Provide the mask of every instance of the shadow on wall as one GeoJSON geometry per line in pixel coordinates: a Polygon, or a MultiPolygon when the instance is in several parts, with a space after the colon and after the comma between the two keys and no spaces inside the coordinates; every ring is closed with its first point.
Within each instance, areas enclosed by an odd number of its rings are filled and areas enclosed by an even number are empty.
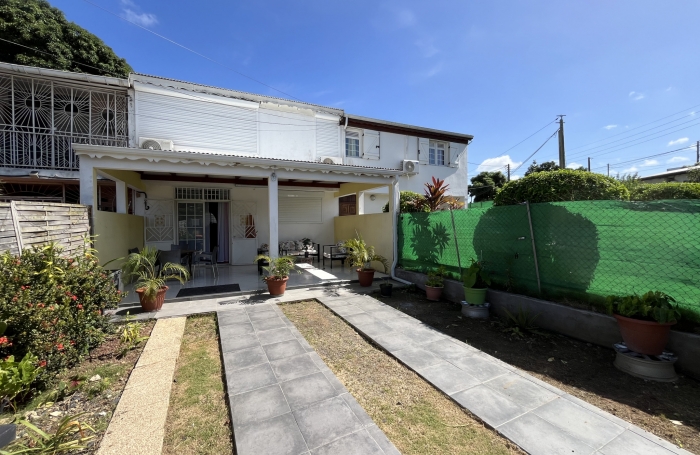
{"type": "MultiPolygon", "coordinates": [[[[598,249],[598,233],[595,224],[585,217],[568,211],[565,207],[544,203],[530,205],[543,297],[564,296],[586,300],[591,299],[587,291],[594,277],[600,257],[598,249]]],[[[477,224],[473,239],[473,248],[485,262],[497,287],[538,296],[537,280],[526,206],[505,206],[492,208],[486,211],[477,224]]]]}
{"type": "Polygon", "coordinates": [[[409,219],[410,230],[410,247],[418,263],[423,264],[435,264],[436,268],[440,261],[443,253],[452,240],[452,235],[446,224],[442,221],[435,221],[435,214],[423,213],[412,213],[409,219]]]}

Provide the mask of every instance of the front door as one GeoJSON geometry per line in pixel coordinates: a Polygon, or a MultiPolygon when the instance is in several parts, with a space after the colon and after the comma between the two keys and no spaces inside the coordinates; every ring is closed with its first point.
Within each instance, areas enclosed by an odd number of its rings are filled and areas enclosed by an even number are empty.
{"type": "Polygon", "coordinates": [[[203,251],[205,247],[204,216],[204,202],[178,202],[177,222],[178,230],[178,241],[182,248],[198,251],[203,251]]]}

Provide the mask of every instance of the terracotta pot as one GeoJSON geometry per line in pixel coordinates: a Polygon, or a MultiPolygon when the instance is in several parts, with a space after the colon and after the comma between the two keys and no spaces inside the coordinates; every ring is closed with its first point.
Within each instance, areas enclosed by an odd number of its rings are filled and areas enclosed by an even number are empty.
{"type": "Polygon", "coordinates": [[[160,311],[164,302],[166,292],[170,288],[167,286],[162,286],[156,293],[155,298],[147,299],[144,294],[145,288],[137,289],[135,292],[138,294],[140,303],[143,311],[148,312],[160,311]]]}
{"type": "Polygon", "coordinates": [[[286,289],[287,282],[289,279],[289,277],[285,277],[280,280],[275,280],[269,278],[265,280],[267,284],[270,295],[274,296],[283,295],[286,289]]]}
{"type": "Polygon", "coordinates": [[[638,353],[650,355],[661,355],[666,345],[670,329],[670,327],[677,322],[661,323],[630,318],[615,314],[616,319],[623,339],[629,349],[638,353]]]}
{"type": "Polygon", "coordinates": [[[368,287],[372,286],[375,270],[371,269],[361,270],[363,269],[357,269],[358,277],[360,286],[364,287],[368,287]]]}
{"type": "Polygon", "coordinates": [[[435,301],[439,301],[444,287],[434,287],[426,285],[425,288],[426,293],[426,297],[428,300],[435,301]]]}
{"type": "Polygon", "coordinates": [[[464,291],[465,297],[466,302],[473,305],[481,305],[485,303],[486,298],[486,294],[487,288],[470,288],[464,287],[464,291]]]}

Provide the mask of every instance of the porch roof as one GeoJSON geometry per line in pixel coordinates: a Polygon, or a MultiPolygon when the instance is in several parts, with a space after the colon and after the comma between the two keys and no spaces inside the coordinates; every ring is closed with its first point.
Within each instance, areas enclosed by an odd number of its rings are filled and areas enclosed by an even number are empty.
{"type": "Polygon", "coordinates": [[[148,150],[132,148],[92,145],[73,143],[73,149],[77,155],[84,155],[94,158],[108,157],[117,159],[136,160],[146,160],[150,162],[156,162],[163,161],[172,163],[197,164],[208,166],[214,164],[221,166],[234,167],[240,166],[245,167],[275,170],[320,172],[326,174],[352,175],[390,178],[405,174],[401,169],[397,169],[339,164],[327,164],[319,162],[251,156],[235,155],[228,155],[206,152],[148,150]]]}

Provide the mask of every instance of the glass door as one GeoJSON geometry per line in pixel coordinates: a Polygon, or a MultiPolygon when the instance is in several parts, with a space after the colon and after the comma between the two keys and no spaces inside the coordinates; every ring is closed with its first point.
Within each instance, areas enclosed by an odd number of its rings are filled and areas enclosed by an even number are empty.
{"type": "Polygon", "coordinates": [[[178,202],[178,237],[179,245],[184,249],[188,249],[198,251],[204,251],[204,202],[178,202]]]}

